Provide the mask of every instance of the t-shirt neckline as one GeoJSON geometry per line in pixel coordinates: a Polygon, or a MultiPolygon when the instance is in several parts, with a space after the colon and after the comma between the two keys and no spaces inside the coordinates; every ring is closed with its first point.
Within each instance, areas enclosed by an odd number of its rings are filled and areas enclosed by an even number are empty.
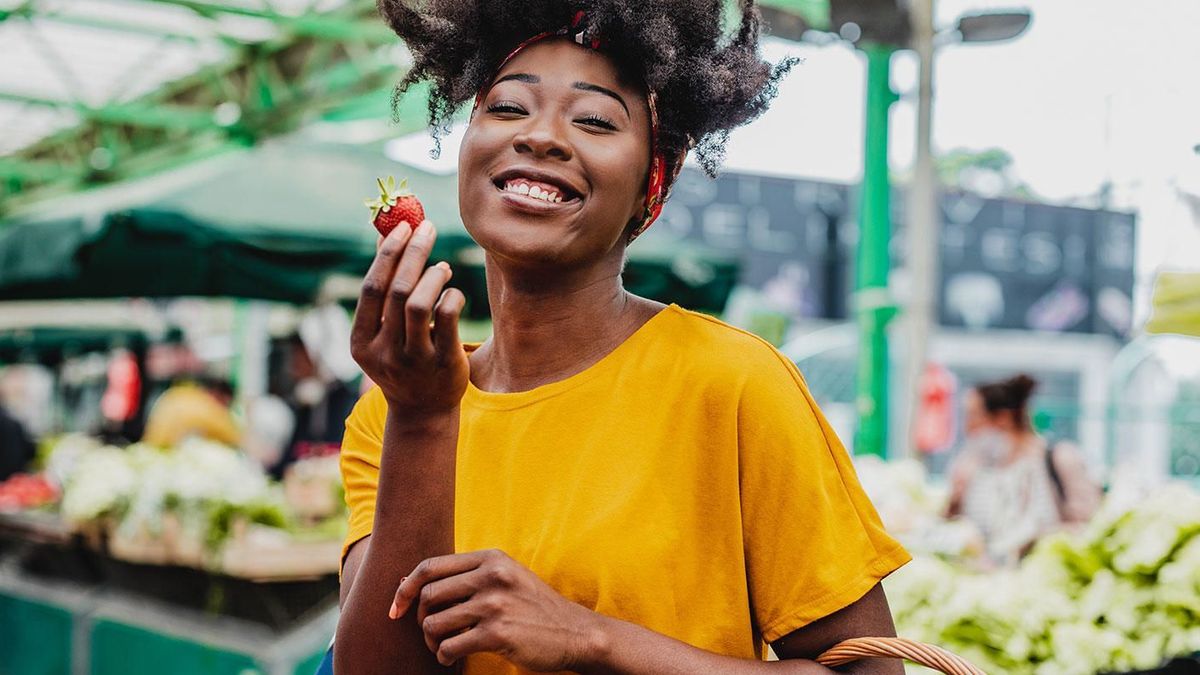
{"type": "Polygon", "coordinates": [[[560,380],[542,385],[529,390],[517,392],[489,392],[480,389],[469,380],[464,397],[464,405],[489,409],[513,409],[529,405],[560,394],[583,384],[610,369],[621,360],[621,356],[638,344],[651,338],[654,332],[654,328],[666,315],[681,312],[681,308],[672,303],[660,310],[644,323],[620,344],[596,362],[579,372],[560,380]]]}

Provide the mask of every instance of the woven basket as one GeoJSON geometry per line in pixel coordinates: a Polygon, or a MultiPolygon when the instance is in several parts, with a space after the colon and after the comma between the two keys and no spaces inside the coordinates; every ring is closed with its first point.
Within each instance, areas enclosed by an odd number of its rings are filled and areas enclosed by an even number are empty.
{"type": "Polygon", "coordinates": [[[983,671],[961,658],[941,648],[901,638],[867,638],[849,639],[838,644],[817,657],[816,662],[829,667],[836,667],[862,658],[877,657],[900,658],[939,671],[948,675],[986,675],[983,671]]]}

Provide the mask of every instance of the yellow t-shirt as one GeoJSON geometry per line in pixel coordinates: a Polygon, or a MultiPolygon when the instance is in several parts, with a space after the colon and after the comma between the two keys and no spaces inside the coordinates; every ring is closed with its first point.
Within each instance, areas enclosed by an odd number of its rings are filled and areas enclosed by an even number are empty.
{"type": "MultiPolygon", "coordinates": [[[[612,353],[577,375],[523,393],[488,393],[470,385],[463,398],[456,473],[455,550],[502,549],[570,600],[598,612],[643,626],[712,652],[749,659],[761,658],[762,645],[853,603],[911,557],[886,532],[857,479],[849,457],[816,406],[795,366],[765,341],[719,321],[672,305],[655,316],[612,353]]],[[[350,519],[347,547],[371,532],[387,403],[376,388],[363,397],[347,421],[341,461],[350,519]]],[[[525,674],[494,654],[469,657],[467,675],[525,674]]]]}

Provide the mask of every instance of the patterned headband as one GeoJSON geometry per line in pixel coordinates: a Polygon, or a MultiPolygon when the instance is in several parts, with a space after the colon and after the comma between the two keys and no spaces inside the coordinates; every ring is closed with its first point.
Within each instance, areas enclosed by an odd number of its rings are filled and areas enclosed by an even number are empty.
{"type": "MultiPolygon", "coordinates": [[[[667,174],[668,162],[659,144],[660,132],[656,93],[646,88],[651,127],[651,162],[642,220],[630,235],[631,242],[649,227],[659,216],[683,165],[686,150],[678,159],[669,178],[667,174]]],[[[607,44],[599,35],[587,36],[589,29],[584,11],[577,11],[570,25],[558,30],[541,33],[525,40],[516,46],[500,63],[496,69],[497,73],[518,54],[531,45],[549,38],[569,36],[578,44],[594,50],[602,50],[607,44]]],[[[472,113],[478,109],[491,85],[490,80],[477,94],[472,113]]]]}

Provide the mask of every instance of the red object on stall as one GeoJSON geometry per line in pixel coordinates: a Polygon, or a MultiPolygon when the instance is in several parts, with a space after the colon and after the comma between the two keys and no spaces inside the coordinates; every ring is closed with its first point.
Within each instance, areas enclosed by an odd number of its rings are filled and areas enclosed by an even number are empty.
{"type": "Polygon", "coordinates": [[[0,513],[17,511],[34,508],[55,502],[59,497],[59,489],[44,476],[40,475],[18,473],[0,483],[0,513]]]}
{"type": "Polygon", "coordinates": [[[109,363],[107,374],[108,384],[100,402],[101,412],[107,419],[122,422],[132,419],[137,414],[141,392],[141,376],[134,355],[128,351],[120,351],[115,354],[109,363]]]}
{"type": "Polygon", "coordinates": [[[921,379],[919,406],[914,429],[916,447],[922,452],[929,454],[941,452],[949,448],[955,437],[955,399],[958,386],[957,379],[947,368],[938,364],[929,363],[921,379]]]}

